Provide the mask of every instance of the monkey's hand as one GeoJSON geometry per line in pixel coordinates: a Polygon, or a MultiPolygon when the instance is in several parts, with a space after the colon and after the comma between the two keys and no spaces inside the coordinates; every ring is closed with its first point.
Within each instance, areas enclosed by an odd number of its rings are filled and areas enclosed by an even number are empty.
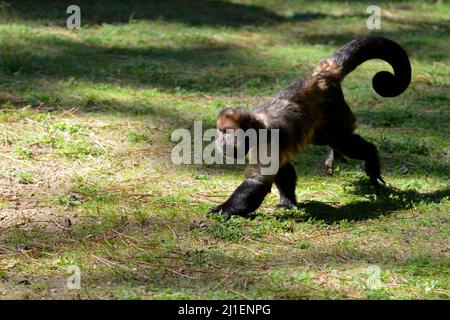
{"type": "Polygon", "coordinates": [[[260,205],[266,195],[270,192],[272,181],[264,182],[256,178],[247,178],[233,193],[227,201],[222,204],[210,209],[209,213],[216,213],[227,216],[236,215],[244,216],[256,210],[260,205]]]}
{"type": "Polygon", "coordinates": [[[222,215],[227,217],[231,217],[231,215],[233,215],[232,211],[228,209],[227,211],[225,204],[221,204],[221,205],[211,207],[208,212],[207,215],[216,214],[222,215]]]}

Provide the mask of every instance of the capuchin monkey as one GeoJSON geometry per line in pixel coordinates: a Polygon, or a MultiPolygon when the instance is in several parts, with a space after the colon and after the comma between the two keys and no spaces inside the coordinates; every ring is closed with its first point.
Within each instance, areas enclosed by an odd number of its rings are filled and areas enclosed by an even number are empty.
{"type": "MultiPolygon", "coordinates": [[[[274,183],[280,192],[279,208],[292,208],[297,206],[295,191],[297,178],[295,170],[290,162],[305,145],[310,144],[330,147],[331,151],[325,163],[326,168],[331,169],[335,161],[347,157],[364,161],[366,173],[373,184],[385,183],[380,173],[380,162],[377,147],[354,132],[356,119],[344,98],[341,83],[344,77],[365,61],[373,59],[382,59],[392,66],[394,74],[384,71],[376,73],[372,80],[373,89],[382,97],[395,97],[406,90],[411,80],[411,68],[408,56],[403,48],[391,40],[381,37],[367,37],[353,40],[339,49],[331,56],[320,62],[319,66],[310,74],[296,80],[266,103],[252,110],[228,108],[220,112],[217,121],[218,138],[215,145],[226,155],[227,147],[236,148],[228,129],[260,129],[279,129],[279,166],[276,174],[262,175],[257,165],[248,166],[245,181],[235,190],[227,201],[210,209],[209,213],[216,213],[228,216],[235,215],[247,215],[258,208],[274,183]]],[[[245,154],[251,153],[252,146],[245,144],[245,154]]]]}

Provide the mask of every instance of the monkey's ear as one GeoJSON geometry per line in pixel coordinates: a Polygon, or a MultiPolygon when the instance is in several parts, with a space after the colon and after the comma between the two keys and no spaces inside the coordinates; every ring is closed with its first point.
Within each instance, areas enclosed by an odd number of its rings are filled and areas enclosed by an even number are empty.
{"type": "Polygon", "coordinates": [[[230,107],[222,110],[221,111],[219,114],[218,118],[224,118],[235,119],[235,109],[234,109],[230,107]]]}

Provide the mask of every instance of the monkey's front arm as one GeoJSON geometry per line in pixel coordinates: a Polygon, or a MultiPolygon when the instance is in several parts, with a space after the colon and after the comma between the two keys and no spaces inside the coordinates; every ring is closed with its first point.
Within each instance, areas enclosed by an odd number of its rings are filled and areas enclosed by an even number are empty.
{"type": "Polygon", "coordinates": [[[228,216],[235,215],[246,215],[256,210],[262,203],[266,195],[270,192],[274,177],[264,176],[252,176],[254,177],[249,177],[235,190],[227,201],[220,205],[211,208],[209,213],[216,213],[228,216]]]}

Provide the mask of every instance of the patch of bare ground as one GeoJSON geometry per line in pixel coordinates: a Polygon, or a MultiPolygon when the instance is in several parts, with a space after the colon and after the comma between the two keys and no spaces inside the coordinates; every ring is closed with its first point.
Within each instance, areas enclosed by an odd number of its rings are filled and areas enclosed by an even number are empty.
{"type": "Polygon", "coordinates": [[[67,188],[66,183],[71,171],[64,167],[54,163],[48,163],[35,168],[34,174],[39,177],[39,181],[32,181],[25,183],[20,183],[10,178],[0,178],[0,201],[2,205],[0,208],[0,230],[16,226],[25,227],[35,225],[47,228],[54,228],[64,221],[64,212],[53,204],[51,198],[53,194],[62,192],[67,188]]]}

